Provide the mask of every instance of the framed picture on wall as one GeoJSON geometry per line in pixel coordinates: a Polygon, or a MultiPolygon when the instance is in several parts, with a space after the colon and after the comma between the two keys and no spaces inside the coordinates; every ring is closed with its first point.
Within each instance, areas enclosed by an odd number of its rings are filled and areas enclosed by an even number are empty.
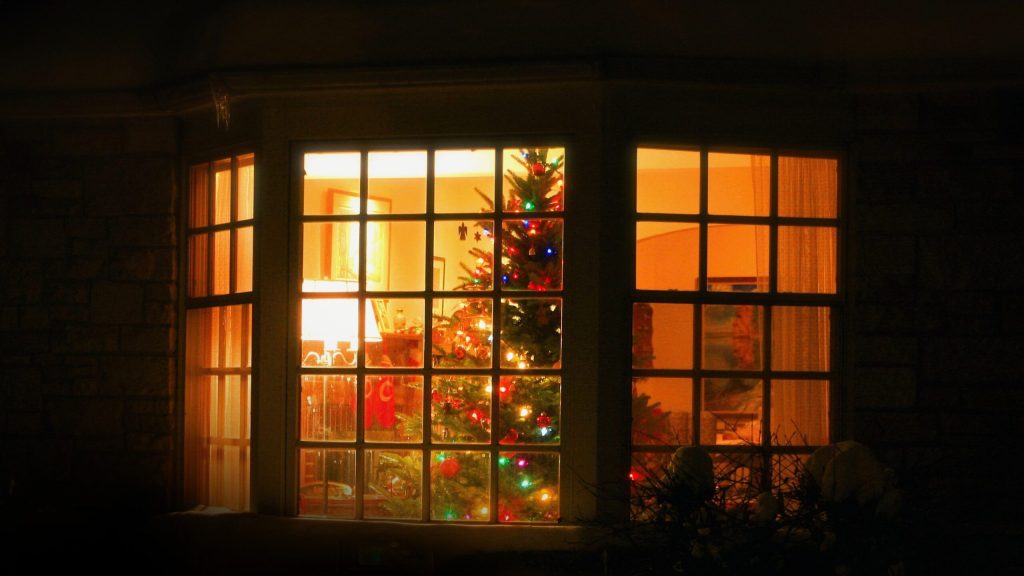
{"type": "MultiPolygon", "coordinates": [[[[763,369],[763,306],[745,303],[727,304],[715,303],[704,305],[702,325],[703,368],[714,370],[756,371],[763,369]]],[[[743,410],[760,409],[761,389],[759,378],[710,378],[704,381],[704,410],[743,410]]],[[[766,278],[708,278],[708,292],[761,292],[766,286],[766,278]]]]}
{"type": "MultiPolygon", "coordinates": [[[[354,281],[358,279],[359,249],[359,226],[357,221],[331,223],[323,237],[322,268],[330,279],[354,281]]],[[[389,238],[390,226],[389,222],[369,221],[366,227],[366,279],[371,289],[387,290],[388,286],[389,238]]],[[[337,189],[328,189],[328,214],[359,214],[359,193],[337,189]]],[[[387,214],[391,212],[391,199],[376,197],[367,197],[367,214],[387,214]]]]}

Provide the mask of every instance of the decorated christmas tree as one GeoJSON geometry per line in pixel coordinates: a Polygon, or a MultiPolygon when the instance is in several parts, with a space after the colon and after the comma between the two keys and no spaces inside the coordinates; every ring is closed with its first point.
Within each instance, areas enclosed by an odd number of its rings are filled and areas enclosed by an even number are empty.
{"type": "MultiPolygon", "coordinates": [[[[499,378],[497,422],[492,424],[492,387],[489,375],[436,375],[431,386],[431,436],[434,443],[488,444],[493,434],[512,450],[498,453],[498,518],[502,521],[555,521],[558,515],[558,454],[529,451],[528,445],[557,444],[560,439],[560,377],[551,375],[506,375],[499,378]]],[[[499,366],[506,369],[558,368],[561,361],[561,300],[535,293],[562,289],[562,219],[537,216],[562,210],[562,157],[548,158],[548,149],[529,149],[514,157],[522,169],[506,171],[505,179],[509,186],[504,205],[504,213],[522,213],[522,217],[502,221],[499,278],[501,287],[499,366]]],[[[433,452],[431,459],[431,518],[443,520],[489,520],[490,465],[488,452],[454,450],[433,452]]],[[[433,343],[433,365],[437,368],[492,369],[494,312],[492,298],[467,295],[450,314],[434,316],[433,343]]],[[[456,289],[471,293],[493,290],[495,274],[493,253],[474,246],[460,265],[464,273],[456,289]]],[[[491,220],[474,223],[481,236],[494,237],[491,220]]]]}

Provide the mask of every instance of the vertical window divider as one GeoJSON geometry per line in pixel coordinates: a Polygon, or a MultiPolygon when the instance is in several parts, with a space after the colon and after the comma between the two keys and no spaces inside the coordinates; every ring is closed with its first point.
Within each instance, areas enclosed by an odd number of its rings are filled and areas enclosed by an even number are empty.
{"type": "Polygon", "coordinates": [[[365,513],[364,506],[366,482],[365,473],[365,451],[358,448],[365,445],[364,431],[365,425],[365,396],[364,391],[366,384],[365,358],[366,352],[365,335],[366,313],[366,261],[368,197],[368,152],[363,148],[360,152],[359,199],[359,206],[357,219],[359,228],[359,245],[358,286],[356,298],[358,324],[357,329],[358,341],[356,359],[356,388],[355,441],[354,446],[356,466],[355,475],[355,519],[362,519],[365,513]]]}
{"type": "Polygon", "coordinates": [[[237,156],[232,155],[230,160],[229,185],[229,217],[231,224],[229,236],[229,292],[233,294],[237,291],[237,261],[238,239],[238,228],[236,225],[238,218],[237,210],[238,190],[238,163],[237,156]]]}
{"type": "Polygon", "coordinates": [[[216,233],[209,229],[215,225],[216,203],[216,175],[215,162],[210,162],[206,164],[208,185],[207,186],[207,216],[205,226],[207,231],[202,234],[206,237],[206,256],[207,260],[206,269],[206,285],[205,296],[214,296],[215,258],[215,239],[216,233]]]}
{"type": "Polygon", "coordinates": [[[500,284],[502,276],[502,260],[501,253],[503,238],[503,223],[502,219],[504,202],[503,185],[504,161],[503,146],[495,146],[494,204],[492,215],[493,226],[492,269],[492,278],[490,295],[492,312],[492,343],[491,364],[489,372],[491,381],[491,436],[489,446],[490,453],[489,464],[490,471],[489,480],[489,516],[488,523],[495,524],[499,522],[498,514],[499,464],[500,446],[497,434],[500,424],[500,396],[501,378],[500,371],[501,311],[500,284]]]}
{"type": "MultiPolygon", "coordinates": [[[[769,273],[768,291],[769,297],[774,303],[778,290],[778,226],[779,222],[778,163],[778,153],[773,150],[770,157],[769,204],[769,273]]],[[[763,356],[763,368],[765,375],[762,382],[762,446],[771,446],[772,422],[771,417],[772,397],[772,331],[773,305],[765,304],[764,311],[762,352],[763,356]]],[[[770,479],[772,474],[770,458],[765,463],[765,477],[770,479]]]]}
{"type": "Polygon", "coordinates": [[[429,472],[432,454],[432,439],[430,435],[431,426],[432,350],[433,302],[434,294],[433,281],[434,222],[435,166],[435,149],[431,147],[427,149],[426,189],[424,271],[424,295],[429,294],[431,298],[422,298],[424,320],[422,366],[424,373],[422,377],[421,404],[422,415],[421,422],[422,447],[421,484],[422,504],[421,521],[430,522],[431,494],[429,472]]]}

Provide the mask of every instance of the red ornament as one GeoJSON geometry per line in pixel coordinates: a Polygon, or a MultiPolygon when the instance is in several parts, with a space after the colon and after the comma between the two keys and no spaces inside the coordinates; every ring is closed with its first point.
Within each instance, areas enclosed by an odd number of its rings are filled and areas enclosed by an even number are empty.
{"type": "Polygon", "coordinates": [[[458,461],[458,460],[452,457],[449,457],[439,464],[438,469],[440,473],[444,478],[451,479],[455,477],[459,473],[461,466],[458,461]]]}
{"type": "Polygon", "coordinates": [[[543,412],[542,411],[536,420],[537,426],[542,428],[550,426],[552,421],[550,416],[543,412]]]}
{"type": "Polygon", "coordinates": [[[431,398],[432,402],[437,403],[441,403],[443,399],[442,395],[441,394],[438,390],[433,390],[431,394],[431,398]]]}
{"type": "Polygon", "coordinates": [[[464,359],[466,355],[466,353],[465,349],[461,347],[457,347],[455,351],[455,357],[460,360],[464,359]]]}
{"type": "Polygon", "coordinates": [[[503,444],[508,444],[515,443],[518,439],[519,435],[518,431],[514,428],[510,428],[504,438],[499,442],[503,444]]]}
{"type": "Polygon", "coordinates": [[[532,165],[532,171],[534,175],[539,176],[543,175],[545,171],[545,168],[543,164],[539,162],[537,162],[532,165]]]}

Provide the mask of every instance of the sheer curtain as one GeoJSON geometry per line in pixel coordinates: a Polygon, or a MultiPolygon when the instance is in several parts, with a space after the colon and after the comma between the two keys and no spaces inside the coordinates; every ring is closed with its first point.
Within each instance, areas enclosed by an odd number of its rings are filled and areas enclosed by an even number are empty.
{"type": "Polygon", "coordinates": [[[246,510],[249,506],[250,433],[251,308],[249,304],[188,310],[187,317],[185,416],[185,500],[189,506],[200,504],[246,510]]]}
{"type": "MultiPolygon", "coordinates": [[[[778,237],[778,291],[785,292],[831,294],[836,292],[836,228],[829,226],[780,226],[778,237]]],[[[828,307],[777,307],[773,316],[773,370],[826,371],[830,365],[830,320],[828,307]]],[[[773,381],[771,420],[779,442],[785,444],[822,444],[828,442],[828,387],[826,382],[809,380],[773,381]]],[[[788,157],[779,156],[778,164],[779,215],[820,218],[834,218],[837,213],[837,161],[833,159],[788,157]]]]}

